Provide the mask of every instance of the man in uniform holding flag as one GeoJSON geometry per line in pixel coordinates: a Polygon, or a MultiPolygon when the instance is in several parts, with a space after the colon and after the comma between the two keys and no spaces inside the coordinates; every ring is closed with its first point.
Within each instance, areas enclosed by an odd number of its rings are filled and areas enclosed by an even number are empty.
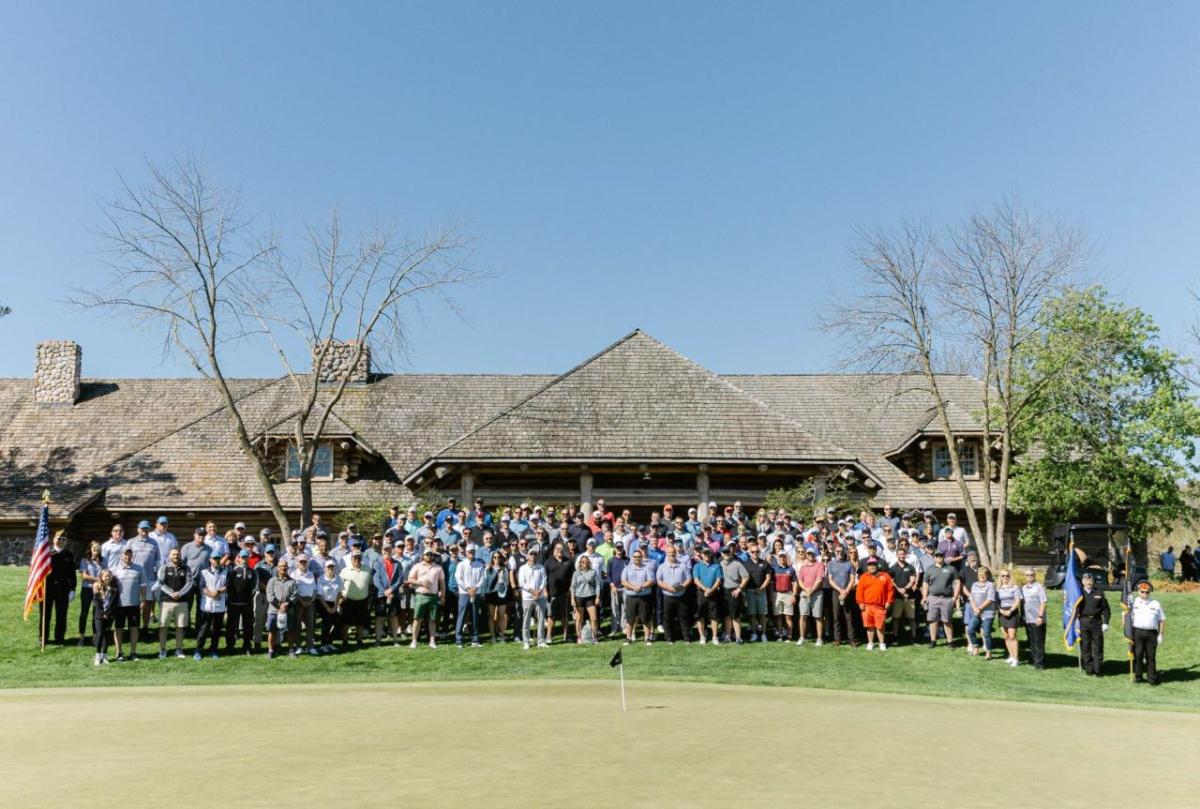
{"type": "Polygon", "coordinates": [[[74,554],[65,548],[65,538],[63,530],[55,534],[50,559],[50,570],[46,578],[46,594],[41,606],[46,613],[41,622],[42,645],[47,641],[50,631],[50,613],[54,613],[54,644],[62,645],[65,640],[68,605],[73,598],[77,583],[77,566],[74,554]]]}
{"type": "Polygon", "coordinates": [[[1082,577],[1082,590],[1071,612],[1072,623],[1077,619],[1079,623],[1078,633],[1081,644],[1081,665],[1085,673],[1092,676],[1101,676],[1104,653],[1103,634],[1108,631],[1111,614],[1110,607],[1104,593],[1093,586],[1094,580],[1090,573],[1085,573],[1082,577]]]}

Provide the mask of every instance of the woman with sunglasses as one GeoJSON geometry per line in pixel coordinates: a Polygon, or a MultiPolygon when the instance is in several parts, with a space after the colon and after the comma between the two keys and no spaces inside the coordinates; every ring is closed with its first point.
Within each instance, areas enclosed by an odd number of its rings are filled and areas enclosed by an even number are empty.
{"type": "Polygon", "coordinates": [[[1017,637],[1017,629],[1022,619],[1021,588],[1014,583],[1011,572],[1007,569],[1002,569],[998,575],[998,583],[996,589],[999,619],[1008,656],[1006,661],[1010,667],[1018,666],[1019,649],[1017,637]]]}

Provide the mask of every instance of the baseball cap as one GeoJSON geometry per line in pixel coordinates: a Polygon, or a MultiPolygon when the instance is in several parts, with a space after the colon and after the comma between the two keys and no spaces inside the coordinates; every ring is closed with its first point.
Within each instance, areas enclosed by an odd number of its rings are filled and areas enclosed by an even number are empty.
{"type": "Polygon", "coordinates": [[[264,528],[260,530],[260,537],[270,536],[272,532],[270,528],[264,528]]]}
{"type": "Polygon", "coordinates": [[[302,561],[307,563],[308,557],[305,553],[300,553],[296,558],[298,563],[302,561]]]}
{"type": "Polygon", "coordinates": [[[238,555],[241,558],[249,558],[251,554],[248,550],[241,550],[238,555]]]}
{"type": "Polygon", "coordinates": [[[360,548],[356,547],[351,551],[351,556],[357,556],[361,557],[363,554],[363,552],[360,548]]]}
{"type": "Polygon", "coordinates": [[[203,526],[199,526],[194,529],[194,535],[202,536],[206,534],[206,530],[203,526]]]}
{"type": "Polygon", "coordinates": [[[267,544],[264,550],[266,554],[267,553],[273,553],[277,552],[277,548],[275,544],[267,544]]]}
{"type": "Polygon", "coordinates": [[[336,563],[334,560],[330,559],[325,562],[325,563],[324,567],[328,568],[331,567],[335,567],[336,569],[336,563]]]}
{"type": "Polygon", "coordinates": [[[234,529],[240,529],[245,530],[247,525],[243,522],[238,521],[240,522],[235,523],[234,529]]]}
{"type": "Polygon", "coordinates": [[[157,523],[165,525],[169,523],[168,517],[164,515],[157,517],[157,523]]]}
{"type": "Polygon", "coordinates": [[[149,529],[152,527],[151,523],[147,520],[143,520],[139,522],[138,527],[140,529],[149,529]]]}

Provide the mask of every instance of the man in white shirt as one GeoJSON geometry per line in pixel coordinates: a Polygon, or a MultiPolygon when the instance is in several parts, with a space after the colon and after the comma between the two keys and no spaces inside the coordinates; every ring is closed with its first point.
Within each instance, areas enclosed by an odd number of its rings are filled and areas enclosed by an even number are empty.
{"type": "Polygon", "coordinates": [[[458,597],[457,613],[455,627],[455,642],[457,648],[462,648],[462,632],[464,620],[469,610],[470,615],[472,638],[471,647],[480,647],[478,626],[480,593],[485,574],[485,564],[477,558],[475,545],[468,544],[465,553],[465,557],[457,562],[454,575],[458,597]]]}
{"type": "Polygon", "coordinates": [[[1154,687],[1159,681],[1156,666],[1156,654],[1157,646],[1162,643],[1165,626],[1165,613],[1159,601],[1150,598],[1151,586],[1148,581],[1140,581],[1137,586],[1137,596],[1131,602],[1131,618],[1133,630],[1135,683],[1149,682],[1154,687]]]}
{"type": "Polygon", "coordinates": [[[129,541],[125,539],[123,526],[119,524],[114,524],[111,530],[109,539],[102,544],[101,551],[102,564],[104,568],[112,570],[118,566],[123,552],[129,541]]]}
{"type": "Polygon", "coordinates": [[[524,650],[530,649],[530,631],[529,624],[531,617],[536,617],[538,648],[547,648],[548,644],[545,641],[546,620],[548,611],[547,596],[547,583],[545,570],[537,561],[537,554],[529,553],[526,558],[526,563],[522,565],[518,573],[518,586],[522,601],[522,637],[524,650]]]}

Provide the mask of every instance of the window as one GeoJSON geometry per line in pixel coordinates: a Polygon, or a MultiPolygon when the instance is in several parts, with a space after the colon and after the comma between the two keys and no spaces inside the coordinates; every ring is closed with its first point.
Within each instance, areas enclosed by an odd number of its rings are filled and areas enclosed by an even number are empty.
{"type": "MultiPolygon", "coordinates": [[[[967,441],[959,445],[959,461],[964,477],[969,478],[975,478],[979,476],[977,445],[971,441],[967,441]]],[[[953,477],[950,453],[946,444],[942,443],[933,446],[933,478],[938,479],[948,479],[953,477]]]]}
{"type": "MultiPolygon", "coordinates": [[[[316,447],[312,470],[313,479],[333,480],[333,453],[331,444],[321,444],[316,447]]],[[[286,477],[290,480],[298,480],[300,476],[300,465],[298,455],[295,446],[289,444],[288,448],[286,466],[286,477]]]]}

